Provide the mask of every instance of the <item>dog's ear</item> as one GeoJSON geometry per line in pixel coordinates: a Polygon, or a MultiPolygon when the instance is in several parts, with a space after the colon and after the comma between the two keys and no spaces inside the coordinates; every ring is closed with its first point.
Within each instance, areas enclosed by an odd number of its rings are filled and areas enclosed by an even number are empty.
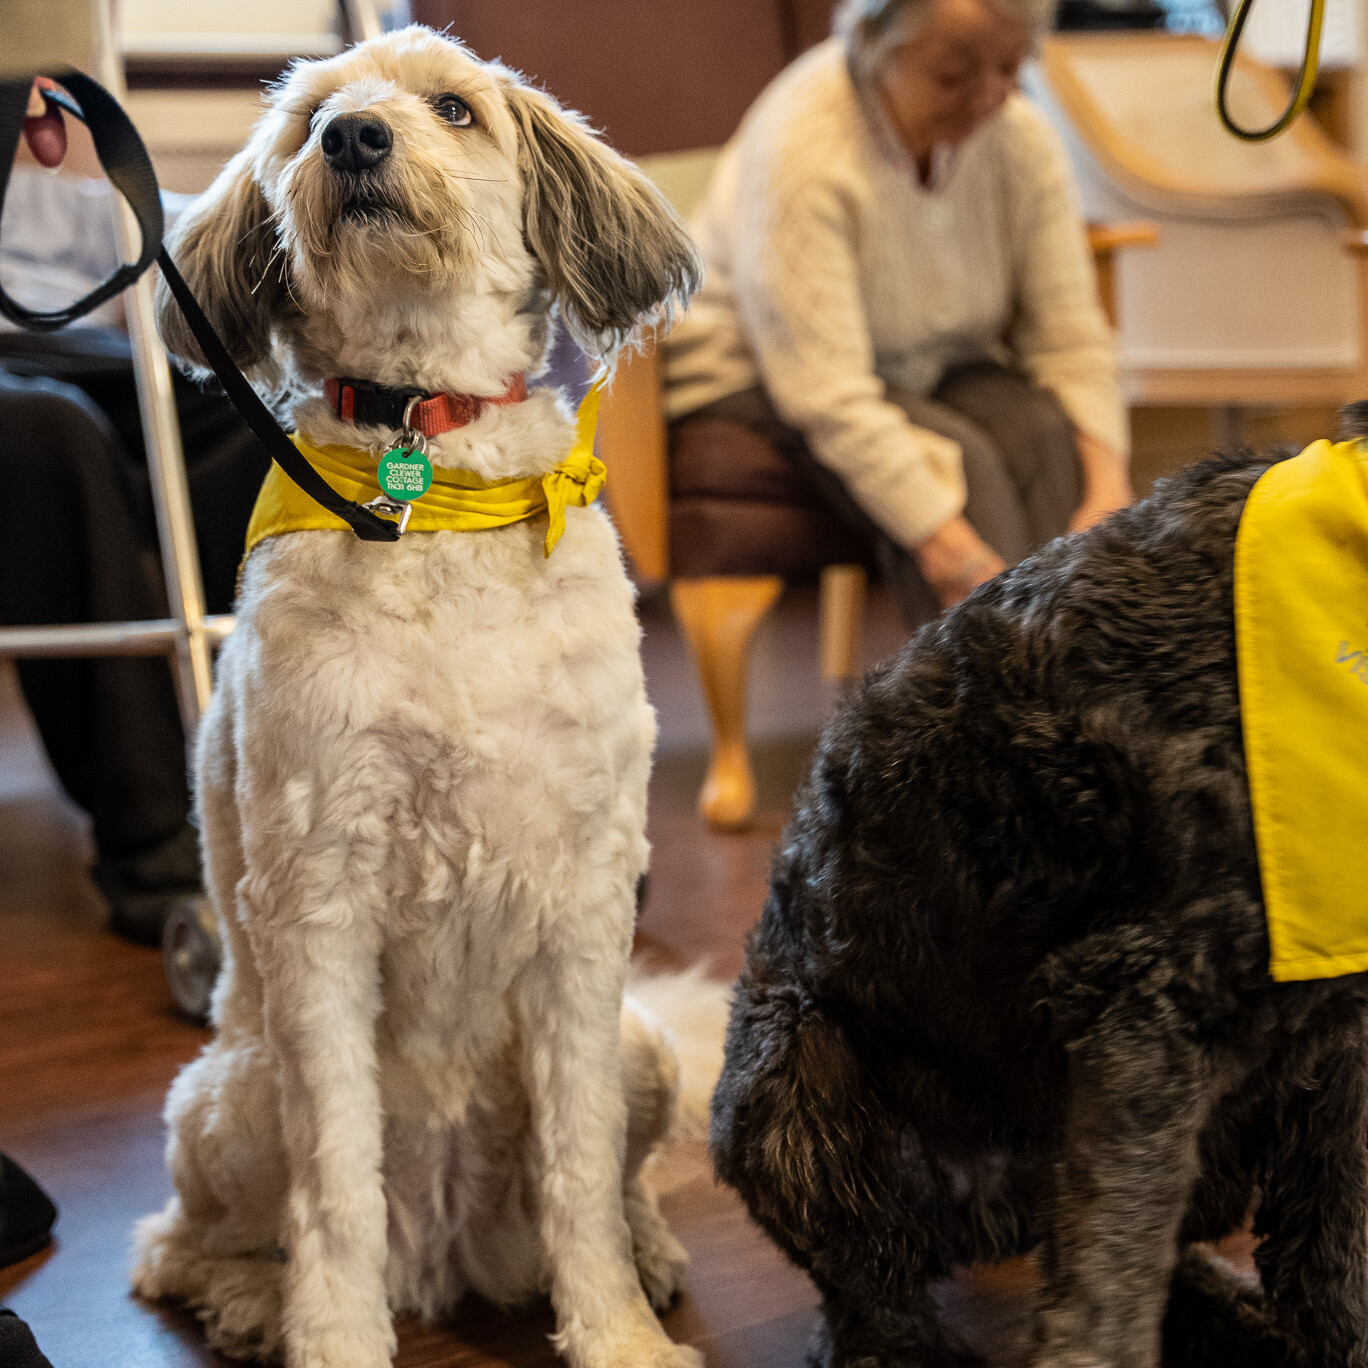
{"type": "Polygon", "coordinates": [[[642,323],[666,315],[685,302],[701,281],[701,263],[687,229],[664,197],[643,173],[600,140],[580,115],[562,109],[546,93],[512,81],[506,89],[508,106],[519,129],[519,166],[524,186],[524,226],[528,244],[542,265],[570,332],[590,351],[610,356],[642,323]]]}
{"type": "MultiPolygon", "coordinates": [[[[288,300],[285,258],[272,227],[270,211],[253,171],[250,145],[228,161],[212,184],[182,215],[167,239],[169,253],[235,362],[245,371],[258,367],[270,354],[272,322],[288,300]]],[[[169,350],[193,368],[206,369],[205,359],[164,281],[158,281],[157,310],[160,331],[169,350]]]]}

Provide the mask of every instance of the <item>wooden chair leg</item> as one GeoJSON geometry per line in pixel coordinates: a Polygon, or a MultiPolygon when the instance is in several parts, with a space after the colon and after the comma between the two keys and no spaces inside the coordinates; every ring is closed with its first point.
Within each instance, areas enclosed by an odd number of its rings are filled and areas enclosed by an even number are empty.
{"type": "Polygon", "coordinates": [[[700,814],[716,829],[737,829],[750,822],[756,803],[755,783],[746,744],[745,721],[750,646],[755,629],[782,592],[783,581],[776,576],[675,579],[671,584],[671,606],[693,653],[712,720],[713,736],[710,766],[698,802],[700,814]]]}
{"type": "Polygon", "coordinates": [[[859,675],[860,644],[867,577],[864,565],[827,565],[821,572],[819,587],[819,620],[821,671],[823,679],[830,681],[847,681],[859,675]]]}

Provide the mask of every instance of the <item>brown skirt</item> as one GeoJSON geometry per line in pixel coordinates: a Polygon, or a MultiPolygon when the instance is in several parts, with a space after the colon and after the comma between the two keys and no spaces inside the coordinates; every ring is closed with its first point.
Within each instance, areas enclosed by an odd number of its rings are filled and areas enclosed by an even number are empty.
{"type": "MultiPolygon", "coordinates": [[[[814,458],[801,431],[782,423],[764,390],[758,387],[726,397],[675,421],[670,427],[671,571],[676,576],[779,574],[791,582],[810,581],[826,563],[862,562],[877,566],[893,588],[910,628],[936,615],[940,606],[908,551],[893,541],[853,499],[840,477],[814,458]]],[[[904,409],[912,423],[951,438],[962,447],[967,491],[966,516],[986,542],[1010,565],[1065,530],[1082,497],[1075,429],[1056,398],[1020,372],[986,360],[951,369],[929,398],[891,389],[887,397],[904,409]]]]}

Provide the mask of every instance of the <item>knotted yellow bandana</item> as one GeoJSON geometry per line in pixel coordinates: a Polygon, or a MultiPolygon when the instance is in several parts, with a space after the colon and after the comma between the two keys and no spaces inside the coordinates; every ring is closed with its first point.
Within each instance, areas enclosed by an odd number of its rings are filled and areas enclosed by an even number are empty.
{"type": "MultiPolygon", "coordinates": [[[[575,442],[569,455],[549,474],[490,482],[465,469],[434,467],[431,488],[413,503],[407,532],[479,531],[502,527],[546,513],[549,518],[543,553],[549,557],[564,531],[566,507],[585,507],[594,501],[606,481],[606,469],[592,452],[603,381],[593,384],[577,413],[575,442]]],[[[258,496],[247,530],[246,552],[267,538],[301,530],[348,530],[347,523],[312,500],[273,463],[258,496]]],[[[381,494],[376,474],[377,453],[369,449],[344,446],[314,447],[296,432],[290,440],[342,496],[363,504],[381,494]]]]}
{"type": "Polygon", "coordinates": [[[1235,607],[1239,693],[1253,817],[1271,949],[1271,974],[1278,981],[1329,978],[1368,970],[1368,683],[1368,451],[1358,444],[1321,441],[1265,472],[1250,494],[1237,534],[1235,553],[1235,607]]]}

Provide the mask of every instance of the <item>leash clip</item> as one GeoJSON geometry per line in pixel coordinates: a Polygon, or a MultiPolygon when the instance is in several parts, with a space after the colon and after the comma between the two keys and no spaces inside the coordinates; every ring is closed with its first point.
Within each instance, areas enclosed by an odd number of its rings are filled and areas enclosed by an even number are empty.
{"type": "Polygon", "coordinates": [[[406,530],[412,511],[412,503],[392,499],[386,495],[382,494],[360,506],[366,510],[378,514],[398,517],[398,535],[402,536],[406,530]]]}
{"type": "Polygon", "coordinates": [[[373,512],[398,518],[398,533],[401,537],[408,526],[414,500],[422,497],[431,486],[433,475],[432,466],[426,454],[427,437],[411,425],[413,407],[423,399],[416,394],[406,400],[398,442],[379,453],[376,478],[381,491],[379,497],[361,506],[373,512]]]}
{"type": "Polygon", "coordinates": [[[407,399],[402,415],[399,445],[407,449],[414,450],[425,456],[427,452],[427,436],[412,426],[411,419],[414,407],[425,400],[419,395],[413,395],[407,399]]]}

